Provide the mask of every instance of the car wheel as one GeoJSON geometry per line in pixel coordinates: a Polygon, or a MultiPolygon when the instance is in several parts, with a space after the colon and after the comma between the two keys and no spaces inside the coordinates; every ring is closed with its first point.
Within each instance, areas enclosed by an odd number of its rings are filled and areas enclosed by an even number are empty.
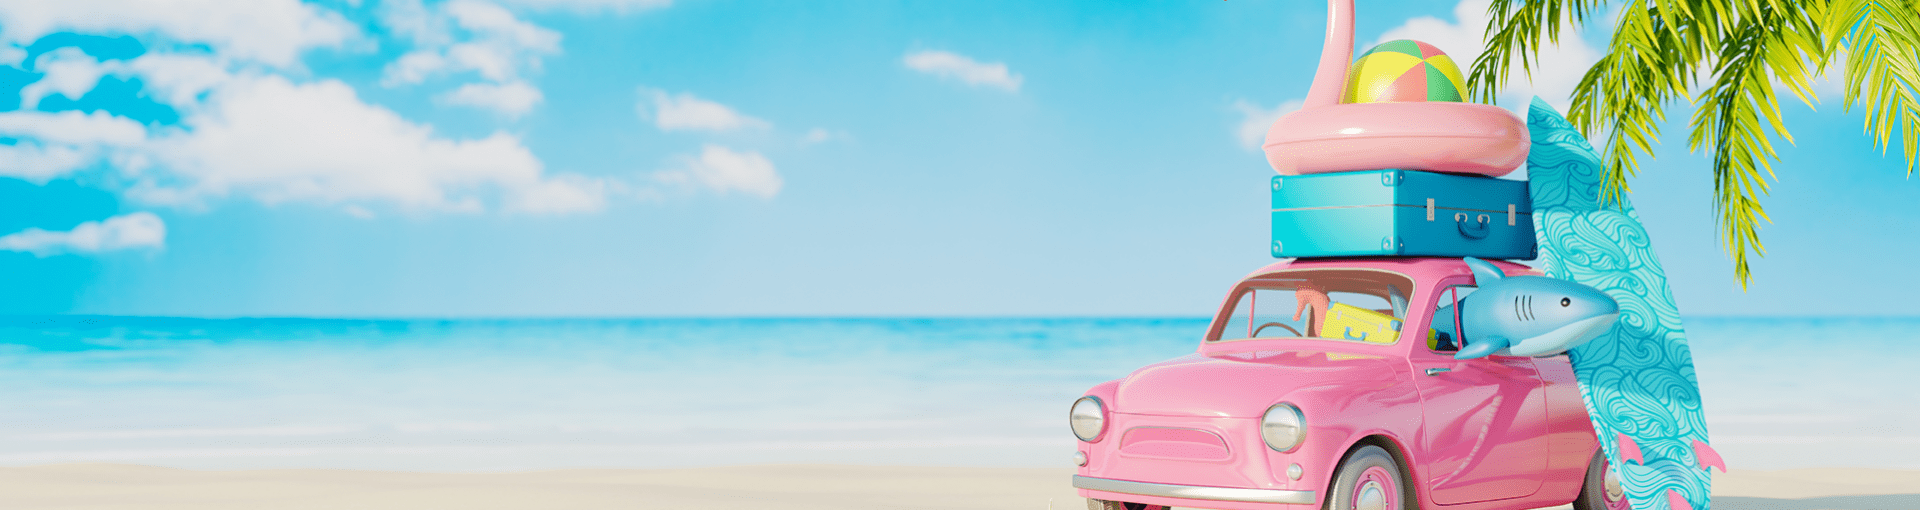
{"type": "Polygon", "coordinates": [[[1099,500],[1090,498],[1087,501],[1089,510],[1169,510],[1169,507],[1161,505],[1151,505],[1139,503],[1099,500]]]}
{"type": "Polygon", "coordinates": [[[1324,505],[1325,510],[1408,510],[1413,504],[1405,500],[1407,486],[1393,457],[1381,447],[1369,445],[1360,448],[1347,457],[1340,466],[1324,505]]]}
{"type": "Polygon", "coordinates": [[[1626,497],[1618,475],[1612,469],[1603,451],[1597,451],[1590,461],[1579,495],[1573,503],[1573,508],[1577,510],[1631,510],[1631,506],[1626,497]]]}

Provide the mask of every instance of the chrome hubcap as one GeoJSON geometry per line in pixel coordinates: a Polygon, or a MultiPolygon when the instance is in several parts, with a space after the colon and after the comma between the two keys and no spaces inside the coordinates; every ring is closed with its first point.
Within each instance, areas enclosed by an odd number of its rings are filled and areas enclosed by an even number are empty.
{"type": "Polygon", "coordinates": [[[1624,494],[1624,490],[1619,478],[1613,469],[1609,466],[1604,470],[1603,485],[1604,495],[1608,501],[1616,501],[1621,499],[1624,494]]]}
{"type": "Polygon", "coordinates": [[[1357,488],[1354,503],[1354,510],[1387,510],[1386,496],[1381,484],[1376,481],[1368,481],[1357,488]]]}

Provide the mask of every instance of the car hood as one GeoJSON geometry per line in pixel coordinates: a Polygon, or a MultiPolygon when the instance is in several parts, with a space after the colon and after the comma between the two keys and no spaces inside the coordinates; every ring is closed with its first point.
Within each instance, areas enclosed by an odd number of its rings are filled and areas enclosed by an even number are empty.
{"type": "Polygon", "coordinates": [[[1310,350],[1287,350],[1220,353],[1209,355],[1194,354],[1143,367],[1121,381],[1114,396],[1114,412],[1151,415],[1255,418],[1261,416],[1269,406],[1281,400],[1304,398],[1308,392],[1354,395],[1361,391],[1384,389],[1396,379],[1391,365],[1382,356],[1335,351],[1310,350]]]}

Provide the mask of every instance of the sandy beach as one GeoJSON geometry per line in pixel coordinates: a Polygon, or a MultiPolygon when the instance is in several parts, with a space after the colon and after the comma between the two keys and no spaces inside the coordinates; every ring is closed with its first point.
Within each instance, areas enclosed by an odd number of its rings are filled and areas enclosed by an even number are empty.
{"type": "MultiPolygon", "coordinates": [[[[0,469],[0,498],[8,509],[189,509],[200,510],[277,509],[458,509],[462,510],[644,508],[729,510],[773,508],[858,510],[863,509],[1080,509],[1084,503],[1067,484],[1071,469],[789,465],[667,469],[590,469],[500,473],[434,473],[337,470],[262,470],[202,471],[120,464],[70,464],[0,469]]],[[[1723,510],[1883,510],[1920,509],[1920,471],[1865,469],[1797,469],[1776,471],[1733,471],[1716,478],[1714,508],[1723,510]]]]}

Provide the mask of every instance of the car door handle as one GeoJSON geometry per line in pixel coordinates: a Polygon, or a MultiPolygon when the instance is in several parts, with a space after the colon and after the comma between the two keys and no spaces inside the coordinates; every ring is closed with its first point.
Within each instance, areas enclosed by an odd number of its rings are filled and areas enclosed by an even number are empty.
{"type": "Polygon", "coordinates": [[[1453,369],[1449,368],[1427,368],[1424,373],[1429,376],[1436,376],[1440,374],[1449,372],[1453,369]]]}

